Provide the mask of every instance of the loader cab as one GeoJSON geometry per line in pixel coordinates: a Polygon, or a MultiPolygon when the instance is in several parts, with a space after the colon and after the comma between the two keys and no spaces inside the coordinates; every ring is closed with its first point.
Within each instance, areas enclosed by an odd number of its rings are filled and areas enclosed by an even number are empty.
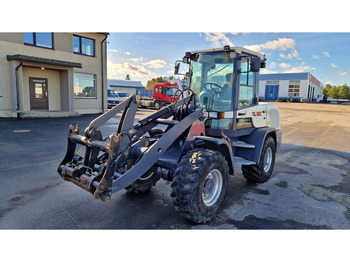
{"type": "Polygon", "coordinates": [[[227,130],[228,133],[233,136],[237,126],[237,113],[245,109],[258,104],[258,94],[259,72],[260,68],[265,66],[265,57],[258,53],[242,48],[231,48],[227,46],[220,49],[207,50],[191,52],[187,52],[183,60],[189,64],[189,87],[196,95],[197,105],[205,109],[205,117],[206,115],[205,126],[212,135],[220,135],[222,130],[227,130]]]}

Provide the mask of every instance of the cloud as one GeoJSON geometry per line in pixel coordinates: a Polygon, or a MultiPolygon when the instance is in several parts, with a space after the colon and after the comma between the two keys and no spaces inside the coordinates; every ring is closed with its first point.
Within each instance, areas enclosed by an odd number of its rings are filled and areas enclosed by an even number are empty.
{"type": "Polygon", "coordinates": [[[126,75],[127,74],[128,74],[132,77],[147,79],[147,80],[153,77],[154,75],[152,72],[141,65],[136,65],[129,63],[122,63],[116,64],[110,61],[107,61],[107,68],[108,78],[114,78],[118,79],[119,78],[124,79],[126,75]]]}
{"type": "Polygon", "coordinates": [[[253,51],[260,52],[261,52],[262,48],[261,45],[247,45],[243,47],[253,51]]]}
{"type": "Polygon", "coordinates": [[[225,45],[227,45],[234,46],[234,45],[229,39],[226,35],[225,33],[205,33],[205,40],[209,42],[212,42],[212,45],[215,47],[221,47],[225,45]]]}
{"type": "MultiPolygon", "coordinates": [[[[170,75],[174,75],[174,70],[170,70],[166,71],[166,73],[170,75]]],[[[187,72],[184,70],[180,70],[179,72],[180,74],[184,74],[187,72]]]]}
{"type": "Polygon", "coordinates": [[[152,60],[148,62],[142,64],[145,66],[153,69],[159,69],[163,68],[167,66],[167,62],[166,62],[163,60],[158,59],[156,60],[152,60]]]}
{"type": "Polygon", "coordinates": [[[293,51],[293,52],[286,55],[281,53],[280,54],[279,56],[284,59],[291,60],[295,58],[295,59],[299,59],[300,60],[299,56],[299,52],[296,50],[293,51]]]}
{"type": "Polygon", "coordinates": [[[127,59],[132,62],[139,63],[143,61],[143,58],[141,57],[137,58],[133,58],[127,59]]]}
{"type": "Polygon", "coordinates": [[[276,62],[271,62],[269,68],[273,69],[276,68],[276,62]]]}
{"type": "Polygon", "coordinates": [[[265,49],[269,49],[276,50],[276,49],[281,50],[285,50],[289,49],[294,48],[295,44],[295,40],[290,38],[279,38],[278,40],[270,41],[265,43],[263,48],[265,49]]]}
{"type": "Polygon", "coordinates": [[[257,52],[261,52],[263,49],[268,50],[279,50],[283,51],[294,48],[296,43],[294,39],[288,38],[278,38],[278,40],[269,41],[263,44],[252,45],[248,45],[244,46],[244,47],[257,52]]]}
{"type": "Polygon", "coordinates": [[[284,63],[280,63],[279,66],[283,68],[290,68],[293,66],[290,64],[284,63]]]}
{"type": "Polygon", "coordinates": [[[108,52],[118,53],[119,51],[115,49],[108,49],[108,52]]]}
{"type": "Polygon", "coordinates": [[[125,52],[126,55],[131,55],[131,53],[129,52],[125,52]]]}
{"type": "Polygon", "coordinates": [[[284,71],[284,73],[293,73],[309,71],[309,72],[313,70],[314,70],[316,69],[310,66],[306,65],[305,65],[304,61],[301,65],[294,67],[288,70],[284,71]]]}
{"type": "MultiPolygon", "coordinates": [[[[319,55],[312,55],[312,58],[316,60],[320,60],[321,58],[321,56],[319,55]]],[[[330,57],[329,53],[327,52],[323,52],[322,55],[324,57],[330,57]]]]}
{"type": "Polygon", "coordinates": [[[262,74],[274,74],[278,72],[276,71],[271,70],[264,68],[262,68],[260,72],[262,74]]]}
{"type": "Polygon", "coordinates": [[[346,76],[347,74],[347,72],[340,72],[339,75],[342,76],[346,76]]]}
{"type": "Polygon", "coordinates": [[[338,68],[339,66],[333,63],[331,65],[332,68],[338,68]]]}

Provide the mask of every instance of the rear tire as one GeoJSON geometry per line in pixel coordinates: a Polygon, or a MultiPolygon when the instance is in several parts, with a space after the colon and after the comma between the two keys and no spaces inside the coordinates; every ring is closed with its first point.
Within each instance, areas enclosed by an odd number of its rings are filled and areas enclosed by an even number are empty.
{"type": "Polygon", "coordinates": [[[188,152],[181,160],[175,172],[174,179],[171,185],[172,189],[171,197],[172,197],[174,206],[179,213],[187,219],[197,223],[205,223],[212,219],[219,211],[223,204],[227,189],[229,169],[225,157],[217,151],[201,149],[197,149],[188,152]]]}
{"type": "Polygon", "coordinates": [[[242,171],[243,175],[249,182],[256,183],[262,183],[266,182],[270,178],[273,171],[275,161],[276,147],[273,137],[269,136],[265,139],[265,140],[261,154],[259,164],[255,165],[243,165],[242,167],[242,171]]]}

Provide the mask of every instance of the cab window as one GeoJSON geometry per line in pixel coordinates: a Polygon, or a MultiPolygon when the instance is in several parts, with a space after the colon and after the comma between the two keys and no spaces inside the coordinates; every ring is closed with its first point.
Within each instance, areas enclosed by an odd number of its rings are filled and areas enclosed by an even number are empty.
{"type": "Polygon", "coordinates": [[[239,96],[239,108],[245,107],[253,105],[254,91],[254,73],[250,71],[250,58],[242,58],[241,63],[240,85],[239,96]]]}

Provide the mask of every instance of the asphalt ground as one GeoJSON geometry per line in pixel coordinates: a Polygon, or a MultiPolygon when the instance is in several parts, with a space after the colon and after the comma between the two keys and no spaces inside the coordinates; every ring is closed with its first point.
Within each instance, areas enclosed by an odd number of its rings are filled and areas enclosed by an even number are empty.
{"type": "MultiPolygon", "coordinates": [[[[170,182],[160,181],[150,192],[140,195],[134,195],[123,190],[113,195],[111,201],[106,203],[95,199],[89,193],[62,179],[55,171],[66,153],[68,124],[79,124],[82,131],[96,115],[90,115],[79,118],[44,119],[0,119],[0,229],[350,229],[350,106],[336,105],[287,103],[275,103],[280,107],[281,127],[283,133],[281,150],[277,154],[275,168],[271,179],[263,184],[250,184],[243,178],[239,165],[235,166],[235,176],[229,178],[228,193],[222,210],[215,219],[206,224],[198,225],[188,221],[181,217],[174,208],[170,196],[170,182]]],[[[101,128],[104,137],[114,133],[118,122],[118,117],[114,117],[101,128]]],[[[141,109],[137,117],[143,117],[154,111],[141,109]]]]}

